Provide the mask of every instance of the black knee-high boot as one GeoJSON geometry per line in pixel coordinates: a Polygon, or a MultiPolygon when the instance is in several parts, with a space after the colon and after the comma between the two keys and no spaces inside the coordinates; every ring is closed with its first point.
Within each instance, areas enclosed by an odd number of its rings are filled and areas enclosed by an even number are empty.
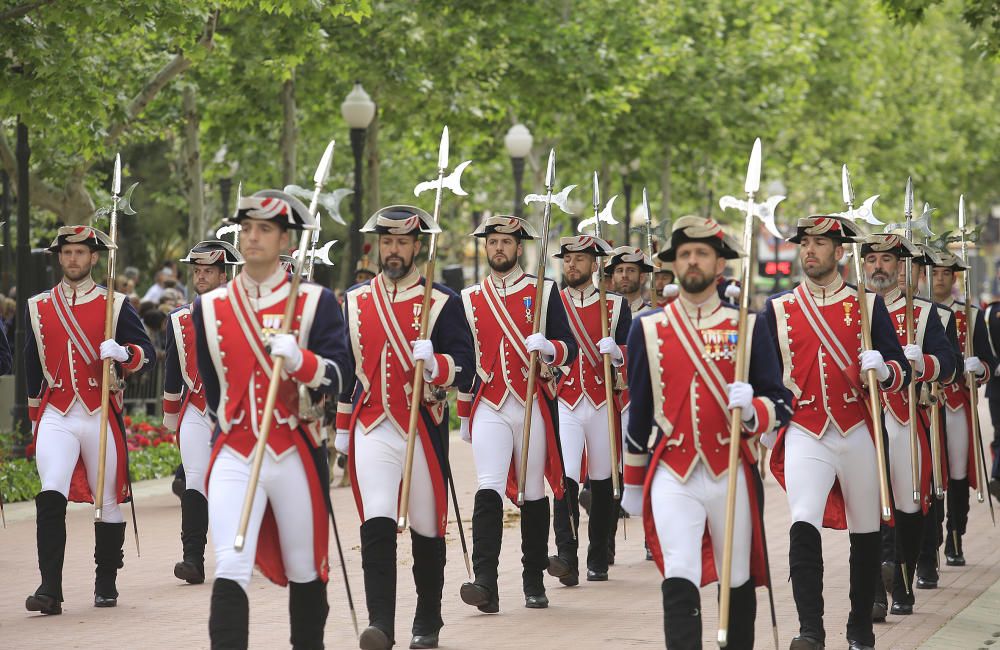
{"type": "Polygon", "coordinates": [[[592,498],[592,507],[588,525],[589,544],[587,558],[587,581],[606,581],[608,577],[608,540],[612,507],[612,478],[600,480],[591,480],[592,498]]]}
{"type": "Polygon", "coordinates": [[[501,496],[492,489],[478,490],[475,496],[472,526],[473,549],[472,560],[475,582],[467,582],[462,585],[460,592],[463,602],[476,607],[485,613],[497,613],[499,609],[497,581],[499,556],[502,540],[503,509],[501,496]]]}
{"type": "Polygon", "coordinates": [[[369,616],[369,626],[363,630],[359,640],[362,650],[388,650],[394,643],[394,622],[396,599],[396,541],[397,529],[395,520],[380,516],[364,522],[361,527],[361,546],[366,600],[369,616]]]}
{"type": "Polygon", "coordinates": [[[757,600],[755,588],[752,579],[747,581],[738,587],[731,589],[729,624],[727,650],[753,650],[755,640],[755,620],[757,608],[757,600]]]}
{"type": "Polygon", "coordinates": [[[123,548],[126,523],[117,523],[95,522],[95,594],[94,607],[115,607],[117,603],[118,592],[116,588],[116,580],[117,572],[123,565],[123,548]]]}
{"type": "Polygon", "coordinates": [[[895,615],[905,615],[912,614],[914,602],[914,577],[921,546],[924,516],[921,511],[914,513],[904,513],[897,510],[894,515],[896,524],[896,548],[897,556],[892,593],[893,599],[891,613],[895,615]]]}
{"type": "Polygon", "coordinates": [[[543,579],[543,573],[548,564],[548,544],[550,513],[548,497],[524,502],[521,508],[520,526],[521,530],[522,568],[522,581],[526,608],[544,608],[548,606],[543,579]]]}
{"type": "Polygon", "coordinates": [[[439,631],[444,626],[441,614],[442,591],[444,583],[444,569],[446,561],[446,550],[444,537],[424,537],[411,530],[413,561],[413,574],[417,595],[416,609],[412,629],[410,648],[438,648],[439,631]]]}
{"type": "Polygon", "coordinates": [[[876,585],[875,598],[871,615],[873,622],[885,622],[889,609],[887,594],[892,592],[896,565],[896,529],[884,523],[880,523],[880,559],[881,563],[880,578],[876,585]]]}
{"type": "Polygon", "coordinates": [[[847,623],[847,639],[864,646],[874,646],[875,638],[872,623],[872,609],[879,580],[880,550],[880,532],[859,534],[850,533],[850,587],[849,596],[851,606],[847,623]]]}
{"type": "Polygon", "coordinates": [[[937,552],[941,545],[943,536],[941,527],[944,517],[944,501],[933,498],[931,502],[930,508],[923,520],[923,529],[919,556],[916,574],[916,587],[920,589],[932,589],[937,588],[939,577],[937,552]]]}
{"type": "Polygon", "coordinates": [[[61,603],[63,602],[62,579],[66,539],[66,515],[67,499],[60,492],[48,490],[40,493],[35,497],[36,509],[36,540],[41,583],[35,593],[26,598],[26,609],[52,615],[63,613],[61,603]]]}
{"type": "Polygon", "coordinates": [[[697,587],[687,579],[679,578],[668,578],[663,581],[661,587],[663,601],[665,642],[667,650],[700,650],[702,646],[702,629],[700,599],[700,593],[697,587]]]}
{"type": "Polygon", "coordinates": [[[967,524],[970,500],[968,479],[950,479],[948,483],[948,489],[946,497],[947,502],[945,552],[946,564],[950,566],[964,566],[966,562],[962,547],[962,537],[965,533],[967,524]]]}
{"type": "Polygon", "coordinates": [[[174,569],[174,575],[179,579],[184,580],[190,584],[201,584],[205,581],[204,564],[204,552],[207,540],[208,520],[208,506],[206,498],[199,491],[189,489],[184,491],[181,497],[181,505],[183,561],[176,563],[174,569]]]}
{"type": "Polygon", "coordinates": [[[578,531],[580,518],[578,501],[579,485],[571,479],[567,479],[565,493],[563,499],[555,499],[553,505],[553,528],[557,550],[557,554],[549,557],[548,567],[549,574],[559,579],[564,586],[576,586],[579,582],[578,557],[579,540],[573,535],[574,531],[578,531]]]}
{"type": "Polygon", "coordinates": [[[794,522],[790,529],[789,566],[791,583],[800,625],[799,635],[793,639],[793,648],[821,647],[825,641],[825,631],[823,623],[824,608],[823,591],[823,570],[822,541],[819,531],[811,524],[804,522],[794,522]]]}
{"type": "Polygon", "coordinates": [[[317,579],[307,583],[289,582],[289,595],[290,641],[293,650],[324,650],[324,631],[329,609],[327,594],[327,583],[317,579]]]}
{"type": "Polygon", "coordinates": [[[209,631],[212,650],[246,650],[248,646],[249,608],[246,592],[237,582],[223,578],[217,578],[214,582],[211,597],[209,625],[209,631]]]}

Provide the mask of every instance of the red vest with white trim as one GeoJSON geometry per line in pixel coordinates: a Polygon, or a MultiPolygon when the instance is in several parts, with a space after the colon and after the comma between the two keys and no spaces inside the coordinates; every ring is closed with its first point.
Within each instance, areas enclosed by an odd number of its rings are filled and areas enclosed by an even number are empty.
{"type": "MultiPolygon", "coordinates": [[[[559,380],[558,389],[558,400],[573,410],[585,395],[595,408],[601,408],[606,400],[605,380],[603,358],[598,352],[597,344],[601,337],[599,290],[588,284],[589,294],[583,299],[580,292],[567,287],[560,292],[572,331],[581,351],[559,380]]],[[[609,335],[614,336],[617,330],[625,300],[623,296],[609,293],[606,298],[609,335]]]]}
{"type": "MultiPolygon", "coordinates": [[[[958,373],[962,376],[954,382],[943,386],[944,401],[948,409],[954,412],[966,407],[970,404],[969,390],[964,369],[960,367],[958,373]]],[[[965,309],[965,304],[958,301],[952,301],[948,306],[952,311],[955,317],[959,348],[963,356],[965,355],[966,338],[970,335],[965,309]]],[[[980,321],[978,317],[979,311],[978,307],[973,306],[971,310],[973,320],[971,335],[974,343],[979,334],[976,329],[980,321]]],[[[986,381],[990,376],[989,368],[987,368],[987,376],[981,381],[986,381]]],[[[974,353],[979,351],[973,349],[974,353]]]]}
{"type": "Polygon", "coordinates": [[[173,339],[173,350],[177,355],[181,378],[184,383],[184,393],[171,393],[165,392],[163,401],[164,425],[170,419],[174,421],[173,429],[177,428],[183,401],[185,408],[192,407],[201,415],[205,415],[207,407],[204,389],[197,366],[195,331],[191,315],[190,304],[172,312],[169,317],[169,328],[168,333],[173,339]]]}
{"type": "MultiPolygon", "coordinates": [[[[899,289],[895,289],[884,297],[896,334],[901,345],[906,345],[906,328],[905,324],[906,306],[905,296],[899,289]]],[[[882,403],[892,417],[902,424],[909,424],[908,391],[885,392],[880,392],[882,403]]],[[[923,349],[925,336],[928,320],[933,311],[932,304],[924,299],[914,297],[914,343],[923,349]]],[[[924,354],[925,371],[932,370],[937,361],[932,355],[924,354]]],[[[934,377],[929,379],[922,376],[916,380],[926,381],[936,379],[936,372],[934,377]]]]}

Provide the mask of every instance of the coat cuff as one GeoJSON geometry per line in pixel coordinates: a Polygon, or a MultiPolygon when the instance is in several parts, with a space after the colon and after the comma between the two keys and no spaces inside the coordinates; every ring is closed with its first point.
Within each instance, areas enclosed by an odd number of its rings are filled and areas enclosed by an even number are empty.
{"type": "Polygon", "coordinates": [[[568,365],[569,359],[569,348],[562,340],[550,340],[550,343],[552,343],[555,349],[555,353],[553,358],[551,361],[547,361],[548,365],[555,367],[568,365]]]}
{"type": "Polygon", "coordinates": [[[163,424],[169,431],[176,431],[179,424],[179,416],[181,405],[182,393],[167,393],[165,392],[163,396],[163,424]]]}
{"type": "Polygon", "coordinates": [[[33,423],[38,422],[39,415],[40,399],[36,398],[28,398],[28,414],[29,420],[33,423]]]}
{"type": "Polygon", "coordinates": [[[896,360],[890,360],[885,363],[890,368],[890,376],[886,381],[881,383],[881,389],[886,392],[898,392],[904,385],[904,381],[905,375],[902,367],[896,360]]]}
{"type": "Polygon", "coordinates": [[[459,417],[467,418],[471,416],[472,405],[474,397],[472,393],[459,392],[457,397],[456,410],[459,417]]]}
{"type": "Polygon", "coordinates": [[[437,375],[431,379],[430,384],[438,386],[450,386],[454,383],[457,367],[452,356],[447,354],[441,354],[435,353],[434,357],[437,365],[437,375]]]}
{"type": "Polygon", "coordinates": [[[122,369],[128,373],[133,373],[139,370],[147,361],[142,347],[134,344],[129,343],[124,346],[128,349],[130,353],[129,359],[120,364],[122,369]]]}
{"type": "Polygon", "coordinates": [[[917,381],[925,382],[936,381],[940,373],[940,364],[936,356],[928,354],[923,354],[923,371],[916,378],[917,381]]]}
{"type": "Polygon", "coordinates": [[[290,378],[311,388],[317,388],[322,385],[322,381],[325,377],[326,371],[325,364],[321,362],[320,357],[308,349],[302,349],[303,360],[301,366],[293,373],[289,373],[290,378]]]}
{"type": "Polygon", "coordinates": [[[645,453],[640,454],[628,452],[624,454],[624,463],[623,480],[625,485],[632,486],[642,486],[644,483],[651,454],[645,453]]]}
{"type": "Polygon", "coordinates": [[[744,428],[748,433],[755,434],[765,433],[773,429],[777,424],[776,412],[774,403],[768,397],[755,397],[752,401],[752,407],[756,416],[753,422],[748,423],[744,423],[744,428]],[[755,425],[751,428],[747,427],[746,424],[755,425]]]}
{"type": "Polygon", "coordinates": [[[353,406],[350,402],[338,401],[335,424],[337,430],[349,431],[350,423],[353,411],[353,406]]]}

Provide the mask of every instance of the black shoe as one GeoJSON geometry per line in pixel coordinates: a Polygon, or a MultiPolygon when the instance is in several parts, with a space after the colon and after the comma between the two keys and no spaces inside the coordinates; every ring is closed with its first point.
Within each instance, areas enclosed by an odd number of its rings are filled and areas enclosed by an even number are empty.
{"type": "Polygon", "coordinates": [[[563,498],[554,500],[552,524],[558,554],[549,556],[547,570],[550,575],[559,579],[564,586],[575,586],[579,584],[578,558],[579,543],[573,534],[574,530],[579,528],[578,485],[575,481],[567,479],[565,483],[565,492],[563,498]]]}
{"type": "Polygon", "coordinates": [[[872,619],[873,623],[882,623],[886,621],[888,607],[886,602],[880,602],[876,601],[872,609],[872,619]]]}
{"type": "Polygon", "coordinates": [[[477,607],[483,613],[499,613],[498,595],[493,591],[489,587],[475,583],[465,582],[460,589],[460,596],[463,602],[469,605],[477,607]]]}
{"type": "Polygon", "coordinates": [[[106,597],[98,595],[95,595],[94,603],[94,607],[101,608],[109,608],[117,606],[117,597],[106,597]]]}
{"type": "Polygon", "coordinates": [[[896,568],[895,562],[890,561],[886,561],[881,563],[880,573],[882,586],[885,592],[891,593],[893,588],[896,568]]]}
{"type": "Polygon", "coordinates": [[[118,594],[116,583],[117,570],[123,567],[123,548],[126,523],[95,522],[95,595],[94,606],[103,608],[116,606],[118,594]]]}
{"type": "Polygon", "coordinates": [[[439,647],[439,637],[438,633],[433,633],[435,634],[414,635],[411,640],[409,647],[411,650],[416,649],[431,649],[439,647]]]}
{"type": "Polygon", "coordinates": [[[566,586],[577,586],[579,583],[579,572],[577,568],[572,566],[566,559],[556,555],[550,556],[547,571],[550,575],[559,579],[560,583],[566,586]]]}
{"type": "Polygon", "coordinates": [[[849,640],[849,650],[874,650],[874,646],[868,645],[864,643],[859,641],[849,640]]]}
{"type": "Polygon", "coordinates": [[[179,579],[185,581],[190,584],[201,584],[205,582],[204,566],[195,564],[195,563],[186,561],[176,562],[174,568],[174,576],[179,579]]]}
{"type": "Polygon", "coordinates": [[[824,650],[824,643],[809,636],[797,636],[792,639],[788,650],[824,650]]]}
{"type": "Polygon", "coordinates": [[[38,612],[47,615],[58,615],[62,613],[61,603],[54,597],[42,594],[32,594],[27,597],[25,605],[27,611],[38,612]]]}
{"type": "Polygon", "coordinates": [[[359,638],[359,647],[363,650],[390,650],[392,647],[392,643],[386,633],[378,627],[373,626],[369,626],[362,631],[359,638]]]}
{"type": "Polygon", "coordinates": [[[587,574],[587,581],[593,582],[608,581],[608,571],[599,571],[588,569],[587,574]]]}
{"type": "Polygon", "coordinates": [[[947,566],[965,566],[966,562],[962,548],[962,537],[956,530],[951,530],[946,533],[945,550],[944,552],[947,566]]]}
{"type": "Polygon", "coordinates": [[[549,601],[545,594],[538,595],[525,595],[525,607],[532,609],[543,609],[548,607],[549,601]]]}
{"type": "Polygon", "coordinates": [[[937,568],[932,564],[921,562],[918,563],[916,574],[916,587],[920,589],[936,589],[939,581],[939,576],[937,568]]]}
{"type": "Polygon", "coordinates": [[[897,602],[893,602],[890,610],[891,614],[896,615],[909,615],[913,614],[913,605],[897,602]]]}

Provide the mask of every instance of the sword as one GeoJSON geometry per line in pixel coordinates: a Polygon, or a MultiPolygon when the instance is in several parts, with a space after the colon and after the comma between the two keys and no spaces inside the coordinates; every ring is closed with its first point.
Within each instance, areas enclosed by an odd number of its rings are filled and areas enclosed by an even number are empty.
{"type": "MultiPolygon", "coordinates": [[[[884,435],[879,394],[878,382],[874,369],[867,371],[868,404],[873,426],[876,451],[881,516],[882,520],[888,522],[892,516],[892,504],[889,488],[884,435]]],[[[852,256],[857,285],[857,299],[859,308],[862,339],[862,350],[872,350],[869,307],[866,295],[864,275],[861,257],[861,244],[855,240],[852,244],[852,256]]],[[[852,220],[866,220],[862,213],[854,208],[855,195],[846,163],[842,168],[842,196],[848,210],[840,215],[852,220]]],[[[872,204],[877,196],[869,199],[872,204]]],[[[873,215],[869,212],[869,218],[874,219],[873,215]]]]}
{"type": "MultiPolygon", "coordinates": [[[[424,391],[424,361],[419,359],[415,363],[407,432],[407,444],[400,496],[397,529],[401,532],[406,529],[412,477],[412,470],[416,439],[419,434],[417,428],[424,391]]],[[[438,223],[444,189],[449,189],[458,196],[468,195],[461,187],[461,174],[472,161],[465,161],[459,164],[449,176],[444,176],[448,167],[449,151],[449,136],[448,127],[444,126],[439,146],[437,180],[421,182],[414,188],[414,194],[418,196],[425,190],[435,189],[435,199],[433,215],[434,224],[438,223]]],[[[432,295],[435,264],[437,252],[437,231],[431,233],[424,275],[424,289],[420,318],[419,339],[428,339],[430,305],[432,295]]]]}
{"type": "MultiPolygon", "coordinates": [[[[995,517],[992,497],[985,487],[988,483],[982,446],[982,436],[978,411],[978,384],[974,373],[966,372],[966,378],[970,399],[969,406],[973,430],[973,441],[977,480],[977,500],[981,503],[988,499],[991,519],[995,527],[995,517]]],[[[967,233],[967,223],[965,209],[964,195],[961,195],[959,201],[958,222],[961,245],[961,258],[966,267],[964,271],[965,310],[966,332],[964,347],[965,358],[975,356],[973,344],[973,328],[974,324],[972,302],[974,295],[972,290],[971,269],[968,264],[967,233]]]]}

